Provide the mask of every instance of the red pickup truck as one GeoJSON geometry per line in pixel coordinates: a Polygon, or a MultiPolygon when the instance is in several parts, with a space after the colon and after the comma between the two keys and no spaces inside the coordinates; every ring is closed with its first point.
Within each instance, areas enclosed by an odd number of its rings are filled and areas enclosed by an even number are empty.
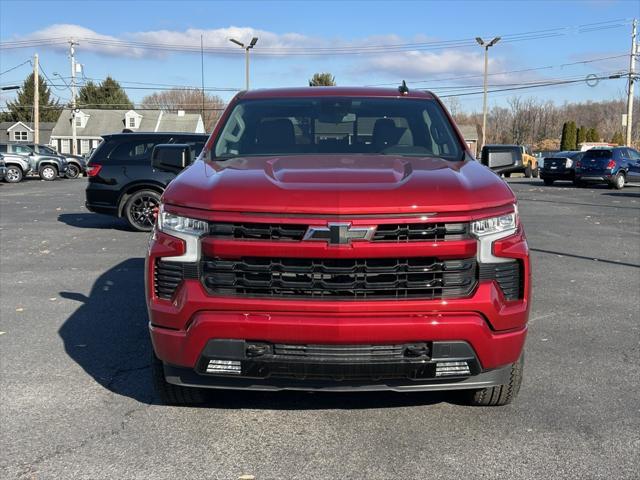
{"type": "Polygon", "coordinates": [[[439,98],[429,92],[388,89],[317,87],[250,91],[238,94],[230,103],[199,157],[192,163],[187,145],[158,145],[152,154],[154,168],[178,171],[188,166],[164,191],[146,262],[146,291],[153,351],[153,381],[165,403],[186,404],[204,401],[206,389],[345,391],[401,391],[465,390],[470,405],[504,405],[517,395],[522,379],[523,354],[530,303],[530,268],[528,247],[513,193],[505,182],[474,159],[439,98]]]}

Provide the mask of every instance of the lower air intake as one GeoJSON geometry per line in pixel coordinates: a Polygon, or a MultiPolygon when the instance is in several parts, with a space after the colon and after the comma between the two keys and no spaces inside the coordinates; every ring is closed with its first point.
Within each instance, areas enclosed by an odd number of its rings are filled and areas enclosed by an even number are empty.
{"type": "Polygon", "coordinates": [[[452,376],[467,376],[471,374],[468,362],[464,361],[451,361],[449,362],[438,362],[436,365],[435,377],[452,376]]]}

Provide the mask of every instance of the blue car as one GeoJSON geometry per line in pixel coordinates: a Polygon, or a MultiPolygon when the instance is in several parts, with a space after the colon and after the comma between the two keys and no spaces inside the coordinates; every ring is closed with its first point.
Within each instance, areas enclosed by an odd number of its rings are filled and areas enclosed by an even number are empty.
{"type": "Polygon", "coordinates": [[[611,148],[596,148],[586,151],[583,157],[577,162],[575,176],[577,185],[583,185],[586,183],[607,183],[611,188],[622,189],[627,182],[640,182],[640,154],[637,150],[626,147],[613,147],[611,148]]]}

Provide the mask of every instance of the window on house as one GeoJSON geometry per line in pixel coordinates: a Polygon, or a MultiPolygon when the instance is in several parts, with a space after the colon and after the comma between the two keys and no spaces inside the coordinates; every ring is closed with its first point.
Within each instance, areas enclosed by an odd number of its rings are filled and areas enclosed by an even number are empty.
{"type": "Polygon", "coordinates": [[[132,128],[136,128],[136,118],[134,117],[129,117],[129,127],[132,128]]]}
{"type": "Polygon", "coordinates": [[[90,149],[90,140],[86,139],[87,140],[83,139],[81,141],[81,154],[88,153],[90,149]]]}
{"type": "Polygon", "coordinates": [[[61,146],[62,153],[70,153],[70,140],[68,139],[62,139],[61,146]]]}
{"type": "Polygon", "coordinates": [[[28,139],[28,132],[24,131],[14,131],[14,140],[17,141],[27,141],[28,139]]]}

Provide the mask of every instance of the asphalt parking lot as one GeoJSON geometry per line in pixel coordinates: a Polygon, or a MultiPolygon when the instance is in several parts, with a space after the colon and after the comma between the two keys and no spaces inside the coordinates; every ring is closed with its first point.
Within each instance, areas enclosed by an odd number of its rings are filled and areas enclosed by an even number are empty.
{"type": "Polygon", "coordinates": [[[494,409],[462,406],[454,394],[387,394],[223,393],[203,408],[177,408],[160,405],[152,390],[149,375],[149,351],[142,273],[147,235],[128,231],[121,220],[89,213],[83,208],[85,179],[48,182],[29,180],[17,185],[0,184],[0,228],[1,478],[170,478],[234,479],[251,474],[257,479],[524,478],[638,479],[640,456],[640,186],[617,191],[601,187],[578,189],[568,184],[545,188],[540,180],[512,179],[532,251],[534,274],[534,303],[526,352],[525,380],[519,397],[513,405],[494,409]]]}

